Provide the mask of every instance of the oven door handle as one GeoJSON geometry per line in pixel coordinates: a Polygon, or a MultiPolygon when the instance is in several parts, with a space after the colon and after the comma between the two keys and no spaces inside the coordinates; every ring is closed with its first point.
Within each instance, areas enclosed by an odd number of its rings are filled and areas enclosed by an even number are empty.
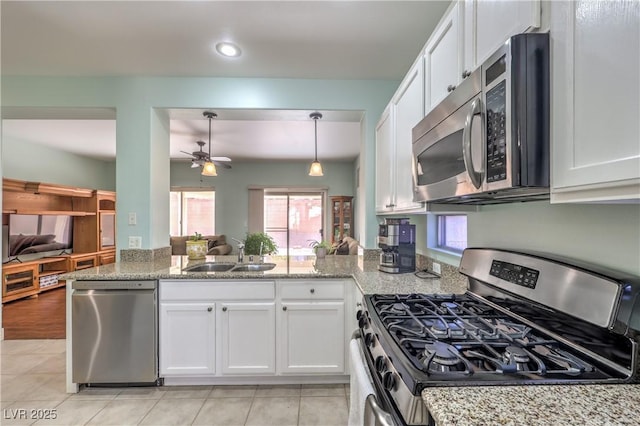
{"type": "Polygon", "coordinates": [[[378,403],[376,398],[374,394],[369,394],[366,399],[365,405],[364,416],[364,425],[387,426],[394,426],[395,424],[390,414],[381,407],[378,403]],[[373,416],[373,420],[371,417],[371,412],[373,416]]]}
{"type": "Polygon", "coordinates": [[[482,181],[481,173],[476,172],[474,167],[472,155],[472,140],[471,135],[473,119],[475,115],[481,115],[481,98],[477,98],[473,101],[465,120],[462,139],[463,145],[463,159],[465,167],[472,183],[476,189],[480,188],[482,181]]]}

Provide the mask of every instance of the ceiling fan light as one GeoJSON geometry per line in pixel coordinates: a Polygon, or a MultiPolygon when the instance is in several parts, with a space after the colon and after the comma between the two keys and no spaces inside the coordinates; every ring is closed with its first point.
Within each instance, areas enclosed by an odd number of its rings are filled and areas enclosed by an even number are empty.
{"type": "Polygon", "coordinates": [[[312,162],[309,173],[309,176],[318,177],[323,176],[323,172],[321,163],[320,162],[316,160],[317,161],[312,162]]]}
{"type": "Polygon", "coordinates": [[[214,163],[209,161],[205,162],[201,173],[204,176],[217,176],[217,171],[214,163]]]}

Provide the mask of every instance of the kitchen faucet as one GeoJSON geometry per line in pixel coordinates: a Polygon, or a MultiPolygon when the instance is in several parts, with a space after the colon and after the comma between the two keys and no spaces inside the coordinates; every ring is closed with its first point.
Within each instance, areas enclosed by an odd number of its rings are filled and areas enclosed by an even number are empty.
{"type": "Polygon", "coordinates": [[[244,259],[244,254],[245,242],[241,240],[236,239],[232,237],[231,239],[237,242],[238,244],[238,263],[243,263],[244,259]]]}

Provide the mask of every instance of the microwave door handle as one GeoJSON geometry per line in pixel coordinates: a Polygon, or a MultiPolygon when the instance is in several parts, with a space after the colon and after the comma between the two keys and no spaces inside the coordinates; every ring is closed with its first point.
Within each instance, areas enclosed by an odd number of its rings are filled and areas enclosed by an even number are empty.
{"type": "Polygon", "coordinates": [[[463,130],[463,158],[465,167],[473,185],[476,189],[480,188],[482,182],[481,173],[475,171],[471,150],[471,144],[472,142],[471,135],[473,119],[475,115],[481,114],[481,101],[479,97],[473,101],[466,118],[463,130]]]}

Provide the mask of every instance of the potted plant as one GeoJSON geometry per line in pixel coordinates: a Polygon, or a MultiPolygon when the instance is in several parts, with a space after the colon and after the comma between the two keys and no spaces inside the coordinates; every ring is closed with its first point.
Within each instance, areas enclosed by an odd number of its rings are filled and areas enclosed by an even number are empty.
{"type": "Polygon", "coordinates": [[[309,246],[313,249],[315,253],[317,258],[324,258],[326,255],[331,249],[331,244],[327,241],[323,240],[319,241],[315,240],[310,240],[310,242],[309,246]]]}
{"type": "Polygon", "coordinates": [[[186,250],[188,258],[194,260],[199,259],[203,259],[206,257],[207,249],[207,240],[203,238],[202,234],[195,232],[186,242],[186,250]]]}
{"type": "Polygon", "coordinates": [[[247,255],[265,255],[275,253],[277,250],[277,245],[271,236],[261,232],[247,234],[245,241],[244,253],[247,255]]]}

